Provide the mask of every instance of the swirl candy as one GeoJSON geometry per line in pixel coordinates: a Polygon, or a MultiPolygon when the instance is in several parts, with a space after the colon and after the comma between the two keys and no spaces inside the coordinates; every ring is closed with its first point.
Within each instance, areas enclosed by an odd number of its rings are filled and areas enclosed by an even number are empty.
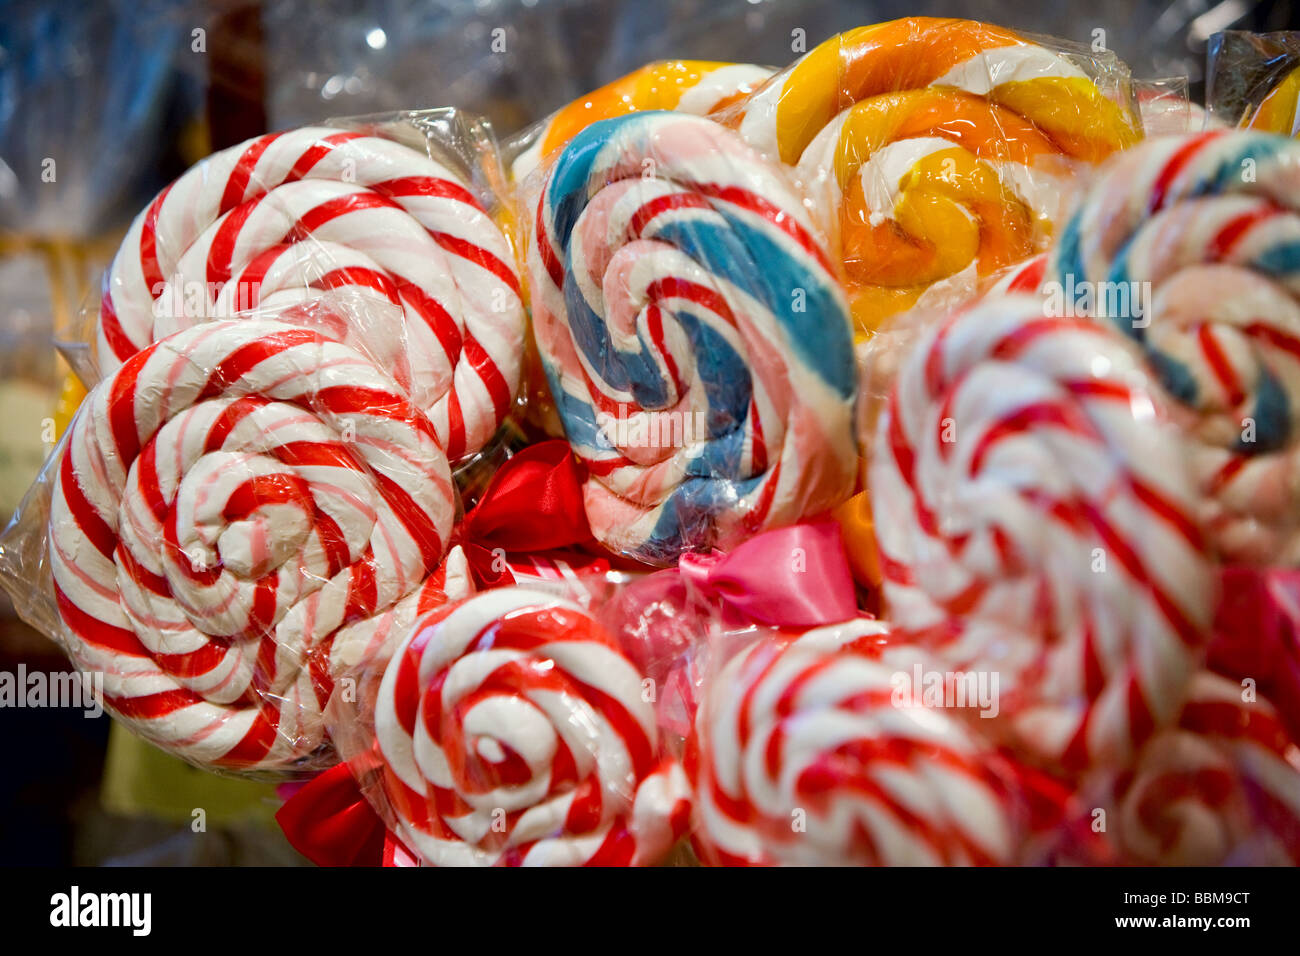
{"type": "Polygon", "coordinates": [[[1189,436],[1193,470],[1204,500],[1202,523],[1225,560],[1253,564],[1295,564],[1300,558],[1300,451],[1295,422],[1300,418],[1300,144],[1276,136],[1223,130],[1194,136],[1155,139],[1116,159],[1063,230],[1059,246],[1051,254],[1044,287],[1050,307],[1107,319],[1145,349],[1152,372],[1163,386],[1175,418],[1189,436]]]}
{"type": "Polygon", "coordinates": [[[211,322],[177,333],[136,353],[91,393],[71,427],[53,491],[49,528],[49,555],[64,638],[79,668],[105,672],[104,701],[133,731],[196,764],[235,769],[278,770],[298,764],[323,744],[320,708],[328,694],[331,647],[337,629],[372,618],[420,586],[442,557],[454,513],[450,472],[431,425],[389,377],[358,352],[311,331],[277,322],[251,319],[211,322]]]}
{"type": "Polygon", "coordinates": [[[474,453],[489,439],[509,409],[519,379],[524,321],[519,283],[508,242],[459,174],[424,154],[387,139],[336,129],[311,127],[259,137],[213,155],[166,188],[133,223],[107,275],[97,331],[100,368],[107,374],[152,341],[204,319],[295,304],[328,290],[347,289],[402,313],[406,320],[390,329],[361,329],[369,344],[386,335],[394,344],[375,353],[407,353],[412,396],[427,410],[452,461],[474,453]]]}
{"type": "Polygon", "coordinates": [[[910,647],[874,647],[888,632],[879,622],[860,620],[809,631],[798,638],[763,641],[731,659],[711,683],[697,720],[697,752],[691,766],[696,792],[697,846],[704,861],[724,865],[922,865],[1007,863],[1015,850],[1008,791],[990,769],[996,755],[951,714],[896,699],[901,676],[911,680],[914,666],[925,658],[910,647]]]}
{"type": "Polygon", "coordinates": [[[1195,500],[1180,441],[1155,403],[1138,352],[1113,331],[1085,319],[1047,318],[1037,298],[1008,296],[959,312],[927,334],[905,359],[880,419],[868,476],[889,617],[900,627],[928,631],[928,643],[960,670],[999,671],[1005,721],[1023,746],[1074,771],[1096,761],[1124,761],[1153,730],[1176,721],[1187,682],[1203,654],[1214,590],[1213,570],[1195,520],[1195,500]]]}
{"type": "Polygon", "coordinates": [[[1070,161],[1095,163],[1139,138],[1137,116],[1109,101],[1095,82],[1068,59],[1002,28],[967,20],[914,17],[848,31],[819,45],[726,116],[753,146],[799,169],[829,234],[838,235],[854,317],[866,329],[916,303],[926,291],[972,290],[976,279],[1042,249],[1054,223],[1070,161]]]}
{"type": "Polygon", "coordinates": [[[645,112],[599,122],[580,133],[561,154],[542,187],[529,254],[536,341],[568,439],[590,472],[583,494],[592,531],[604,544],[650,563],[671,563],[685,549],[728,542],[833,507],[851,492],[857,455],[852,428],[855,380],[850,324],[843,299],[804,207],[778,171],[726,130],[704,119],[675,113],[645,112]]]}
{"type": "Polygon", "coordinates": [[[577,605],[522,588],[504,588],[483,593],[421,619],[386,667],[375,704],[375,733],[384,767],[382,790],[406,843],[427,862],[436,865],[645,865],[655,863],[680,836],[689,813],[689,792],[681,766],[658,756],[653,706],[643,697],[643,679],[603,629],[577,605]]]}
{"type": "Polygon", "coordinates": [[[1121,776],[1115,784],[1119,799],[1118,841],[1125,854],[1135,861],[1151,865],[1300,865],[1300,751],[1289,737],[1272,705],[1261,699],[1243,701],[1243,686],[1206,671],[1196,676],[1177,728],[1158,735],[1146,746],[1134,770],[1121,776]]]}
{"type": "Polygon", "coordinates": [[[645,110],[675,110],[695,115],[703,115],[725,108],[752,91],[773,73],[771,69],[754,65],[704,61],[656,61],[648,64],[570,103],[551,117],[532,143],[512,164],[512,176],[519,183],[537,169],[541,161],[568,143],[579,132],[595,121],[645,110]]]}

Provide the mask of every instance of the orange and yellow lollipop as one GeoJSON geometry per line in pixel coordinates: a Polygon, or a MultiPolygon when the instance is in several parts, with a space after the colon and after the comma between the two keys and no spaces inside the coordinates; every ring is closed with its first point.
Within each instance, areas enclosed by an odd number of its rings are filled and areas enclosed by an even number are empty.
{"type": "Polygon", "coordinates": [[[1074,163],[1096,163],[1140,138],[1140,124],[1130,104],[1113,101],[1085,71],[1063,56],[1001,28],[967,20],[914,17],[848,31],[814,48],[791,68],[719,118],[736,126],[750,143],[798,169],[825,226],[837,238],[855,317],[863,332],[870,332],[886,317],[915,305],[928,290],[957,292],[993,272],[1028,257],[1046,245],[1060,204],[1061,185],[1074,163]]]}

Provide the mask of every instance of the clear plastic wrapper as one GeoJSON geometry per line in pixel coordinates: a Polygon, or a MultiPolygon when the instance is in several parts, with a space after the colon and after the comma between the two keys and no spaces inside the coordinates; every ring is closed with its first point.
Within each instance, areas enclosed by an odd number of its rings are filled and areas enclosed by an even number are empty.
{"type": "Polygon", "coordinates": [[[661,748],[651,685],[595,617],[586,591],[581,602],[526,588],[504,587],[450,603],[419,619],[387,660],[378,659],[356,673],[353,699],[337,691],[328,706],[332,732],[363,792],[411,857],[425,865],[652,865],[663,859],[690,823],[690,792],[682,765],[661,748]]]}
{"type": "Polygon", "coordinates": [[[681,744],[690,734],[705,677],[710,671],[715,644],[728,645],[753,634],[756,628],[803,628],[850,619],[858,614],[856,596],[839,526],[831,520],[818,520],[760,533],[730,551],[683,555],[677,566],[626,583],[599,605],[600,619],[643,673],[655,683],[660,726],[672,741],[681,744]]]}
{"type": "Polygon", "coordinates": [[[1268,699],[1247,695],[1238,682],[1204,670],[1193,679],[1177,725],[1158,734],[1142,748],[1133,767],[1096,785],[1097,805],[1108,812],[1111,841],[1124,861],[1145,865],[1202,866],[1300,866],[1300,751],[1268,699]]]}
{"type": "Polygon", "coordinates": [[[85,316],[86,327],[65,331],[63,349],[85,383],[92,384],[152,341],[205,320],[286,308],[329,291],[351,290],[365,307],[397,313],[397,320],[368,329],[373,352],[405,350],[409,374],[401,382],[428,413],[452,462],[470,458],[488,443],[513,407],[521,372],[525,315],[514,252],[506,232],[512,228],[491,131],[483,122],[451,108],[352,119],[261,136],[208,157],[163,191],[134,221],[106,277],[98,311],[85,316]]]}
{"type": "Polygon", "coordinates": [[[1233,127],[1239,126],[1292,137],[1300,136],[1300,31],[1259,34],[1242,31],[1226,31],[1211,36],[1207,56],[1208,63],[1206,98],[1210,116],[1218,124],[1233,127]]]}
{"type": "Polygon", "coordinates": [[[847,31],[820,44],[749,97],[714,114],[758,149],[795,168],[846,272],[848,294],[860,333],[869,335],[884,318],[915,305],[945,305],[970,296],[980,277],[1045,249],[1071,201],[1082,171],[1140,139],[1142,129],[1129,71],[1113,54],[967,20],[914,17],[847,31]]]}
{"type": "Polygon", "coordinates": [[[1208,115],[1202,106],[1191,101],[1189,91],[1189,81],[1186,75],[1148,79],[1135,79],[1134,86],[1140,115],[1145,136],[1198,132],[1205,127],[1208,115]]]}
{"type": "Polygon", "coordinates": [[[869,342],[867,391],[876,418],[870,479],[887,614],[950,664],[1000,671],[1006,719],[995,729],[1020,755],[1067,772],[1089,814],[1106,811],[1104,853],[1082,861],[1172,865],[1292,863],[1300,852],[1300,758],[1294,702],[1300,666],[1293,651],[1295,575],[1294,445],[1288,423],[1300,316],[1293,292],[1298,157],[1293,143],[1282,137],[1222,129],[1208,134],[1156,138],[1111,160],[1047,253],[1002,275],[981,304],[953,317],[913,316],[869,342]]]}
{"type": "Polygon", "coordinates": [[[357,317],[379,324],[396,321],[391,314],[357,309],[345,290],[280,310],[279,319],[249,316],[203,322],[145,347],[93,388],[0,542],[0,580],[23,618],[62,645],[75,667],[101,681],[105,707],[133,732],[201,767],[249,775],[309,771],[334,761],[320,715],[336,669],[354,665],[382,646],[388,631],[414,610],[444,560],[458,506],[447,460],[430,421],[399,385],[401,354],[364,352],[339,340],[385,341],[357,317]]]}
{"type": "MultiPolygon", "coordinates": [[[[586,568],[547,587],[496,586],[464,601],[436,609],[414,625],[410,638],[389,656],[380,654],[339,682],[328,709],[330,728],[361,789],[398,842],[419,861],[441,865],[654,863],[690,824],[685,765],[703,690],[715,660],[776,627],[803,628],[854,617],[858,612],[836,524],[820,522],[761,533],[728,554],[687,555],[678,567],[640,575],[586,568]],[[653,744],[650,774],[619,764],[626,752],[646,754],[642,733],[653,744]],[[613,717],[620,739],[611,740],[600,720],[613,717]],[[550,729],[561,742],[552,749],[550,729]]],[[[329,815],[337,800],[293,810],[298,821],[329,815]]],[[[665,862],[686,862],[683,853],[673,853],[665,862]]]]}
{"type": "MultiPolygon", "coordinates": [[[[525,128],[502,141],[502,157],[516,188],[537,192],[540,183],[533,182],[576,134],[594,122],[645,110],[676,110],[700,116],[749,92],[775,71],[754,65],[701,61],[664,60],[650,63],[570,103],[544,119],[525,128]]],[[[530,337],[526,356],[528,417],[546,434],[559,437],[565,432],[549,392],[541,359],[530,337]]]]}
{"type": "Polygon", "coordinates": [[[780,167],[764,159],[732,132],[704,118],[653,110],[596,122],[577,134],[543,173],[527,182],[520,197],[531,232],[526,239],[534,336],[556,407],[569,441],[589,472],[583,495],[592,532],[604,546],[648,564],[672,564],[683,552],[716,546],[725,550],[759,530],[785,525],[835,506],[852,492],[857,455],[851,424],[856,385],[848,307],[806,203],[780,167]]]}

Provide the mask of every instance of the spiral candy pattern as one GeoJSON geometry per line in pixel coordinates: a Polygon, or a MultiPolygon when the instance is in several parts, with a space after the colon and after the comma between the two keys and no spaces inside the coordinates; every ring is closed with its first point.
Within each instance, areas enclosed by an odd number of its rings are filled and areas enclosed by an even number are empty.
{"type": "Polygon", "coordinates": [[[580,607],[539,592],[513,587],[488,591],[420,619],[385,669],[375,706],[375,733],[383,764],[383,795],[405,841],[425,862],[437,865],[643,865],[655,863],[681,835],[689,815],[689,792],[681,766],[660,756],[652,706],[643,697],[643,679],[602,628],[580,607]]]}
{"type": "Polygon", "coordinates": [[[1004,715],[1020,745],[1073,771],[1097,762],[1124,763],[1154,730],[1176,721],[1187,684],[1204,652],[1214,596],[1213,565],[1196,519],[1196,499],[1179,437],[1167,421],[1136,350],[1114,331],[1086,319],[1049,318],[1036,298],[1010,295],[958,312],[926,335],[905,359],[880,420],[868,476],[889,616],[899,627],[925,632],[930,646],[958,669],[999,671],[1004,715]]]}
{"type": "Polygon", "coordinates": [[[1300,748],[1291,740],[1272,705],[1263,699],[1244,701],[1242,685],[1207,671],[1195,677],[1178,726],[1152,739],[1132,771],[1119,777],[1116,787],[1119,799],[1118,842],[1129,860],[1150,865],[1300,865],[1300,748]]]}
{"type": "Polygon", "coordinates": [[[876,647],[889,631],[879,622],[861,620],[761,642],[731,659],[711,682],[697,720],[698,753],[691,767],[697,802],[695,840],[702,859],[720,865],[926,865],[1007,863],[1014,852],[1015,836],[1009,791],[991,769],[995,756],[955,715],[895,700],[900,674],[911,680],[914,666],[925,657],[906,646],[876,647]]]}
{"type": "Polygon", "coordinates": [[[393,381],[360,353],[308,330],[276,322],[252,319],[206,323],[146,346],[92,391],[72,424],[53,489],[48,548],[65,642],[80,669],[105,672],[105,704],[135,732],[196,764],[242,770],[283,770],[299,764],[324,744],[320,709],[330,690],[331,644],[340,626],[360,626],[419,587],[441,560],[454,514],[450,473],[430,423],[393,381]]]}
{"type": "Polygon", "coordinates": [[[804,207],[778,171],[726,130],[705,119],[674,113],[642,112],[593,124],[575,137],[551,169],[536,203],[536,232],[528,246],[536,340],[567,438],[590,472],[584,491],[592,531],[605,545],[651,563],[670,564],[683,550],[727,542],[834,506],[851,492],[856,458],[852,426],[855,380],[850,324],[842,295],[804,207]]]}
{"type": "Polygon", "coordinates": [[[98,359],[106,375],[151,342],[204,319],[258,310],[268,313],[343,288],[405,317],[355,332],[371,346],[377,337],[392,341],[378,353],[407,355],[411,393],[428,412],[452,461],[474,453],[486,443],[509,410],[519,379],[525,317],[511,248],[461,175],[422,153],[387,139],[337,129],[309,127],[259,137],[208,157],[159,194],[134,221],[105,279],[98,329],[98,359]]]}
{"type": "Polygon", "coordinates": [[[1141,345],[1178,422],[1188,436],[1190,457],[1204,502],[1203,524],[1224,560],[1255,565],[1296,564],[1300,554],[1300,332],[1300,143],[1266,134],[1241,131],[1216,131],[1193,136],[1157,138],[1115,159],[1066,226],[1047,266],[1044,289],[1061,306],[1110,323],[1141,345]]]}
{"type": "Polygon", "coordinates": [[[1059,215],[1070,163],[1094,163],[1138,140],[1140,126],[1134,113],[1111,102],[1092,78],[1066,58],[1002,28],[967,20],[914,17],[851,30],[825,41],[736,107],[719,114],[759,150],[799,169],[828,233],[838,236],[854,317],[865,330],[873,330],[883,318],[917,304],[925,293],[959,295],[973,290],[977,278],[1025,258],[1045,246],[1059,215]]]}

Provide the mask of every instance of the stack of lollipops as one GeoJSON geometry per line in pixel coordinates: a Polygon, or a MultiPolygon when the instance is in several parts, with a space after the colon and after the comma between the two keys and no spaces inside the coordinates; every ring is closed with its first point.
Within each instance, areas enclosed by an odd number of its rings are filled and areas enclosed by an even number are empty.
{"type": "Polygon", "coordinates": [[[1300,863],[1300,459],[1300,143],[1258,129],[1295,97],[1290,78],[1236,129],[1144,138],[1131,78],[1116,58],[970,21],[908,18],[835,35],[784,69],[701,61],[654,62],[501,142],[486,124],[437,110],[478,137],[476,150],[415,115],[273,133],[213,155],[164,190],[134,221],[106,277],[93,328],[96,380],[41,479],[46,499],[7,532],[3,578],[82,670],[104,674],[105,707],[134,733],[204,769],[276,777],[351,776],[406,860],[432,865],[647,865],[690,858],[706,864],[1300,863]]]}

